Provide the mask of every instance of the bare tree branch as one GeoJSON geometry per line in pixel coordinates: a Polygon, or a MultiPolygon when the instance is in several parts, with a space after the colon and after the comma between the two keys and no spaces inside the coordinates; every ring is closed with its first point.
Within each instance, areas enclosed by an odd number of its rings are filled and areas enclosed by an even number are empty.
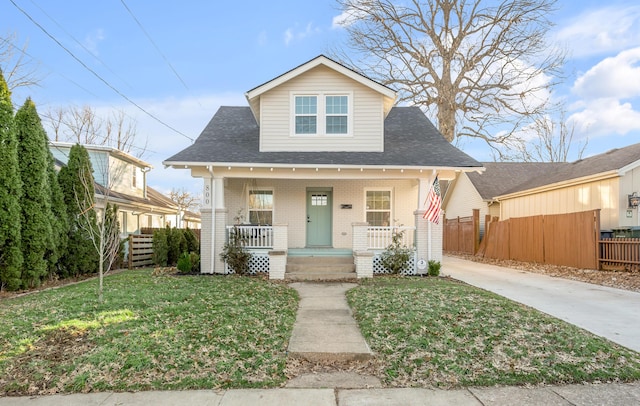
{"type": "Polygon", "coordinates": [[[26,87],[38,85],[41,79],[37,74],[37,66],[27,52],[28,43],[26,43],[20,48],[14,45],[17,40],[17,34],[10,34],[0,38],[0,68],[3,72],[7,84],[10,91],[20,87],[26,87]]]}
{"type": "Polygon", "coordinates": [[[169,197],[172,201],[176,203],[181,210],[189,210],[196,209],[199,204],[199,198],[193,195],[185,189],[178,189],[174,188],[169,192],[169,197]]]}
{"type": "Polygon", "coordinates": [[[503,0],[496,3],[488,3],[481,0],[411,0],[401,3],[390,0],[337,0],[343,12],[341,25],[347,31],[349,39],[346,48],[331,51],[333,56],[352,68],[399,91],[399,101],[417,105],[436,118],[438,128],[448,141],[452,142],[459,137],[481,138],[495,150],[508,139],[517,136],[518,130],[546,114],[549,94],[564,62],[564,53],[547,45],[546,35],[552,24],[548,18],[557,0],[503,0]]]}

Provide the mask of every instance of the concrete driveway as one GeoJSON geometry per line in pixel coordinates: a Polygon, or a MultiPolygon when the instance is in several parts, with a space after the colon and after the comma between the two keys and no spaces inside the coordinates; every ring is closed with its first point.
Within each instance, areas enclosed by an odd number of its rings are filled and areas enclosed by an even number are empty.
{"type": "Polygon", "coordinates": [[[442,275],[447,275],[477,287],[493,292],[510,299],[534,308],[636,351],[640,351],[640,293],[601,286],[491,265],[445,256],[443,260],[442,275]]]}

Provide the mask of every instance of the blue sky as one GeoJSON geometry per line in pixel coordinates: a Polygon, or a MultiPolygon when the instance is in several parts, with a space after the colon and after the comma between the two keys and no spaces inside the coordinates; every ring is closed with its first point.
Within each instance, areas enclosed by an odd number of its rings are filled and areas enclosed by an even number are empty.
{"type": "MultiPolygon", "coordinates": [[[[244,92],[342,43],[345,39],[343,30],[332,23],[340,13],[333,0],[211,1],[117,0],[52,2],[43,0],[12,0],[88,67],[83,66],[8,0],[0,4],[1,37],[16,34],[18,46],[28,41],[27,53],[36,61],[41,86],[15,91],[14,104],[21,105],[27,96],[31,96],[41,112],[60,106],[89,105],[100,111],[122,110],[137,121],[138,147],[148,146],[143,159],[155,165],[149,176],[149,184],[163,192],[180,187],[199,194],[202,180],[191,178],[187,170],[164,169],[161,162],[190,144],[191,140],[157,123],[111,88],[194,140],[221,105],[246,105],[244,92]],[[153,41],[149,39],[124,6],[129,8],[153,41]],[[90,72],[87,67],[99,75],[102,80],[90,72]]],[[[640,4],[635,0],[614,0],[607,2],[587,0],[559,0],[559,10],[551,17],[557,26],[549,35],[568,49],[570,57],[565,68],[566,79],[552,96],[565,101],[578,138],[589,137],[586,156],[640,142],[640,4]]],[[[463,149],[477,160],[490,160],[489,148],[473,143],[463,143],[463,149]]]]}

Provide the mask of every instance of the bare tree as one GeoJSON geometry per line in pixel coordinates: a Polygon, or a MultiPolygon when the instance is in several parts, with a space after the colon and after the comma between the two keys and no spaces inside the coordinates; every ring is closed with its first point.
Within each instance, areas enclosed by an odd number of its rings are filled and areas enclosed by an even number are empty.
{"type": "Polygon", "coordinates": [[[170,191],[169,196],[170,199],[177,204],[180,210],[189,210],[196,209],[199,203],[199,199],[197,196],[193,196],[190,192],[185,189],[177,189],[175,188],[170,191]]]}
{"type": "Polygon", "coordinates": [[[3,72],[10,92],[19,87],[26,87],[36,85],[41,81],[37,74],[37,67],[27,52],[28,43],[25,43],[21,48],[16,46],[17,34],[10,34],[0,38],[0,68],[3,72]]]}
{"type": "Polygon", "coordinates": [[[575,124],[567,122],[566,117],[566,112],[562,108],[557,119],[548,117],[538,117],[526,131],[532,133],[532,137],[518,137],[514,141],[507,144],[505,150],[501,156],[502,160],[507,160],[529,162],[568,162],[571,156],[578,160],[582,158],[588,143],[588,139],[580,140],[574,139],[575,133],[575,124]]]}
{"type": "Polygon", "coordinates": [[[73,106],[50,109],[43,115],[53,133],[55,141],[67,141],[76,143],[109,146],[142,158],[146,150],[146,141],[144,147],[136,147],[135,142],[137,137],[136,122],[120,110],[113,111],[106,117],[102,116],[92,107],[86,105],[81,107],[73,106]]]}
{"type": "Polygon", "coordinates": [[[82,186],[80,190],[76,190],[76,200],[80,207],[80,216],[85,220],[78,223],[85,229],[87,235],[99,258],[98,268],[99,278],[98,298],[99,302],[103,302],[103,278],[111,269],[120,254],[120,226],[118,220],[118,207],[111,203],[111,190],[116,181],[123,175],[126,165],[116,165],[108,159],[103,161],[103,165],[93,168],[94,174],[99,174],[99,178],[105,180],[106,185],[95,184],[93,175],[81,174],[82,186]]]}
{"type": "Polygon", "coordinates": [[[552,24],[548,18],[557,0],[500,0],[496,2],[477,0],[408,0],[402,3],[390,0],[337,0],[343,12],[335,22],[346,29],[349,38],[346,47],[332,52],[335,57],[347,65],[399,91],[400,101],[417,105],[437,118],[437,127],[450,143],[461,136],[482,139],[499,154],[502,145],[520,129],[545,114],[549,92],[564,62],[564,53],[547,45],[546,35],[552,24]]]}

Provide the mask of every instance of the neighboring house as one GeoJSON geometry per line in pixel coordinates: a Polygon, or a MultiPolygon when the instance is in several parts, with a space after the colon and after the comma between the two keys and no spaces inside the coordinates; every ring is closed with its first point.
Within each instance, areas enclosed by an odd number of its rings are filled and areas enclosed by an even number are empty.
{"type": "Polygon", "coordinates": [[[632,195],[640,196],[640,143],[569,163],[485,163],[486,172],[481,175],[471,174],[465,175],[461,174],[445,198],[447,218],[470,215],[471,209],[476,208],[505,220],[514,217],[523,217],[546,214],[560,214],[600,209],[600,224],[602,230],[609,230],[640,225],[640,218],[637,204],[639,199],[634,199],[632,195]]]}
{"type": "Polygon", "coordinates": [[[627,147],[616,149],[571,163],[565,163],[556,170],[547,172],[544,176],[535,177],[510,190],[494,197],[500,202],[501,209],[500,220],[541,214],[558,214],[600,209],[600,221],[601,229],[606,230],[640,225],[640,220],[637,202],[630,204],[630,195],[640,195],[640,144],[635,144],[627,147]]]}
{"type": "Polygon", "coordinates": [[[203,178],[201,269],[203,273],[226,273],[225,266],[219,256],[231,225],[244,224],[240,229],[250,238],[248,245],[253,248],[271,278],[283,278],[288,255],[347,255],[353,259],[358,277],[371,276],[374,271],[374,255],[390,242],[391,233],[403,224],[407,244],[416,248],[415,262],[419,262],[418,272],[422,273],[424,260],[441,260],[442,227],[428,222],[422,217],[426,197],[437,173],[442,180],[453,179],[456,171],[482,171],[482,165],[447,142],[418,107],[393,107],[396,99],[394,91],[353,71],[326,57],[319,56],[247,92],[248,107],[220,107],[194,144],[166,160],[163,164],[178,168],[189,168],[193,177],[203,178]]]}
{"type": "Polygon", "coordinates": [[[479,220],[480,238],[485,234],[485,216],[500,217],[500,202],[495,197],[513,189],[531,179],[540,177],[544,178],[546,173],[557,169],[564,164],[540,163],[494,162],[484,162],[485,171],[481,173],[473,172],[468,173],[462,172],[450,183],[443,200],[443,209],[445,213],[445,218],[452,219],[472,216],[473,210],[478,209],[480,215],[479,220]]]}
{"type": "MultiPolygon", "coordinates": [[[[117,205],[119,209],[118,218],[120,223],[122,236],[139,233],[142,228],[157,228],[165,226],[199,228],[199,220],[195,214],[188,212],[181,212],[175,202],[147,185],[146,178],[147,173],[152,169],[151,165],[131,155],[111,147],[92,145],[83,145],[87,150],[93,167],[96,193],[96,205],[100,210],[105,204],[105,195],[110,203],[117,205]],[[110,191],[105,188],[110,185],[110,191]]],[[[49,142],[50,149],[59,165],[66,165],[71,147],[75,144],[62,142],[49,142]]]]}

